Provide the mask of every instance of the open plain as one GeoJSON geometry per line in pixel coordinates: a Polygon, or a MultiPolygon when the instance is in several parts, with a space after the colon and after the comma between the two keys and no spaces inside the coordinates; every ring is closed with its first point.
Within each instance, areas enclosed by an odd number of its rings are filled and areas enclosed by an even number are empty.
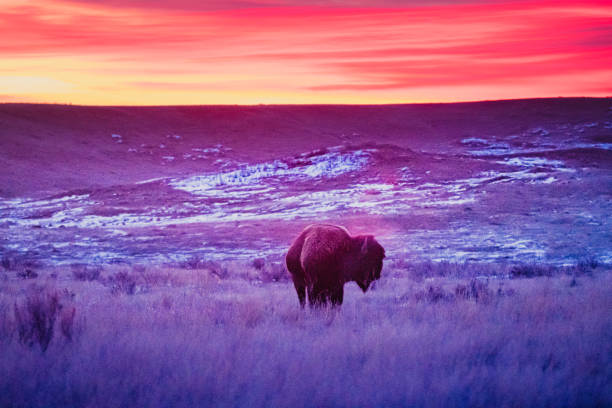
{"type": "Polygon", "coordinates": [[[612,98],[559,98],[452,104],[367,106],[313,106],[89,107],[59,105],[0,104],[0,256],[0,406],[20,407],[43,406],[434,406],[608,406],[612,404],[612,170],[612,98]],[[353,283],[346,286],[345,301],[341,309],[301,310],[282,259],[292,240],[305,226],[315,222],[343,224],[353,233],[373,233],[387,251],[381,278],[365,296],[353,283]]]}

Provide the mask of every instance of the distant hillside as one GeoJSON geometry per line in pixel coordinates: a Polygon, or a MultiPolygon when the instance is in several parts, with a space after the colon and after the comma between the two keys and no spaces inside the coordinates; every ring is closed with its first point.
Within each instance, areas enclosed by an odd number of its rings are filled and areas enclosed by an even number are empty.
{"type": "MultiPolygon", "coordinates": [[[[4,164],[0,176],[0,197],[39,195],[50,192],[139,181],[154,177],[194,174],[212,168],[212,160],[169,161],[162,158],[192,154],[195,149],[211,149],[218,145],[232,150],[234,159],[242,161],[266,160],[329,146],[372,142],[391,143],[416,150],[436,151],[451,141],[471,137],[512,135],[537,126],[553,127],[562,124],[572,125],[612,117],[612,98],[558,98],[467,103],[367,106],[314,105],[296,106],[194,106],[172,107],[95,107],[25,104],[0,104],[0,161],[4,164]]],[[[601,139],[610,137],[602,133],[601,139]]]]}

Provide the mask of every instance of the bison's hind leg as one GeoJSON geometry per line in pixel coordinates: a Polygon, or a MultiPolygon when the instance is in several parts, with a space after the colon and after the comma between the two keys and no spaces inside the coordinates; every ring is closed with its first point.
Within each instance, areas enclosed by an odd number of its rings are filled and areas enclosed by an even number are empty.
{"type": "Polygon", "coordinates": [[[304,308],[305,304],[306,296],[306,288],[304,284],[296,281],[295,279],[294,281],[294,286],[298,296],[299,302],[301,307],[304,308]]]}
{"type": "Polygon", "coordinates": [[[295,251],[293,247],[292,247],[287,255],[286,260],[287,268],[291,274],[295,289],[297,293],[300,305],[303,308],[305,305],[306,292],[306,288],[304,272],[299,262],[299,253],[295,251]]]}
{"type": "Polygon", "coordinates": [[[306,294],[306,284],[303,278],[303,273],[293,274],[292,272],[292,278],[294,285],[299,301],[300,305],[302,308],[305,306],[306,294]]]}

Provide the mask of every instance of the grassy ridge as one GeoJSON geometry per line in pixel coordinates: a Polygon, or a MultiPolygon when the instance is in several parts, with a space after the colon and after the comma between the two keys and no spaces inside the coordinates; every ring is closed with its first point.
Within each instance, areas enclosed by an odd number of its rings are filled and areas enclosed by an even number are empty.
{"type": "Polygon", "coordinates": [[[534,278],[500,279],[500,266],[491,266],[492,276],[487,279],[485,265],[390,264],[374,289],[363,296],[355,285],[346,286],[345,303],[340,310],[300,311],[292,285],[278,274],[274,265],[194,264],[191,268],[79,267],[63,270],[38,270],[36,279],[10,270],[0,273],[0,406],[317,406],[609,406],[612,402],[610,383],[612,376],[612,275],[607,267],[594,265],[532,274],[534,278]],[[48,341],[41,339],[51,325],[53,333],[48,341]]]}

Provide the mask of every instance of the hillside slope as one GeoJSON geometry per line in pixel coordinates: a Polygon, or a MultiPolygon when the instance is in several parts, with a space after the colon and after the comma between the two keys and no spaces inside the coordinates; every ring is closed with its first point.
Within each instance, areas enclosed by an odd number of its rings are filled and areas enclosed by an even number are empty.
{"type": "MultiPolygon", "coordinates": [[[[435,152],[448,150],[451,144],[466,138],[501,137],[522,133],[536,127],[555,128],[593,122],[606,117],[612,119],[612,98],[560,98],[547,99],[441,104],[366,106],[195,106],[173,107],[91,107],[58,105],[0,104],[0,161],[5,165],[0,177],[0,197],[37,196],[73,189],[109,186],[135,182],[152,178],[195,174],[215,168],[216,155],[194,154],[194,149],[211,149],[218,145],[232,149],[232,158],[239,162],[255,163],[341,144],[390,143],[406,148],[435,152]]],[[[610,140],[608,134],[593,134],[593,138],[610,140]]]]}

